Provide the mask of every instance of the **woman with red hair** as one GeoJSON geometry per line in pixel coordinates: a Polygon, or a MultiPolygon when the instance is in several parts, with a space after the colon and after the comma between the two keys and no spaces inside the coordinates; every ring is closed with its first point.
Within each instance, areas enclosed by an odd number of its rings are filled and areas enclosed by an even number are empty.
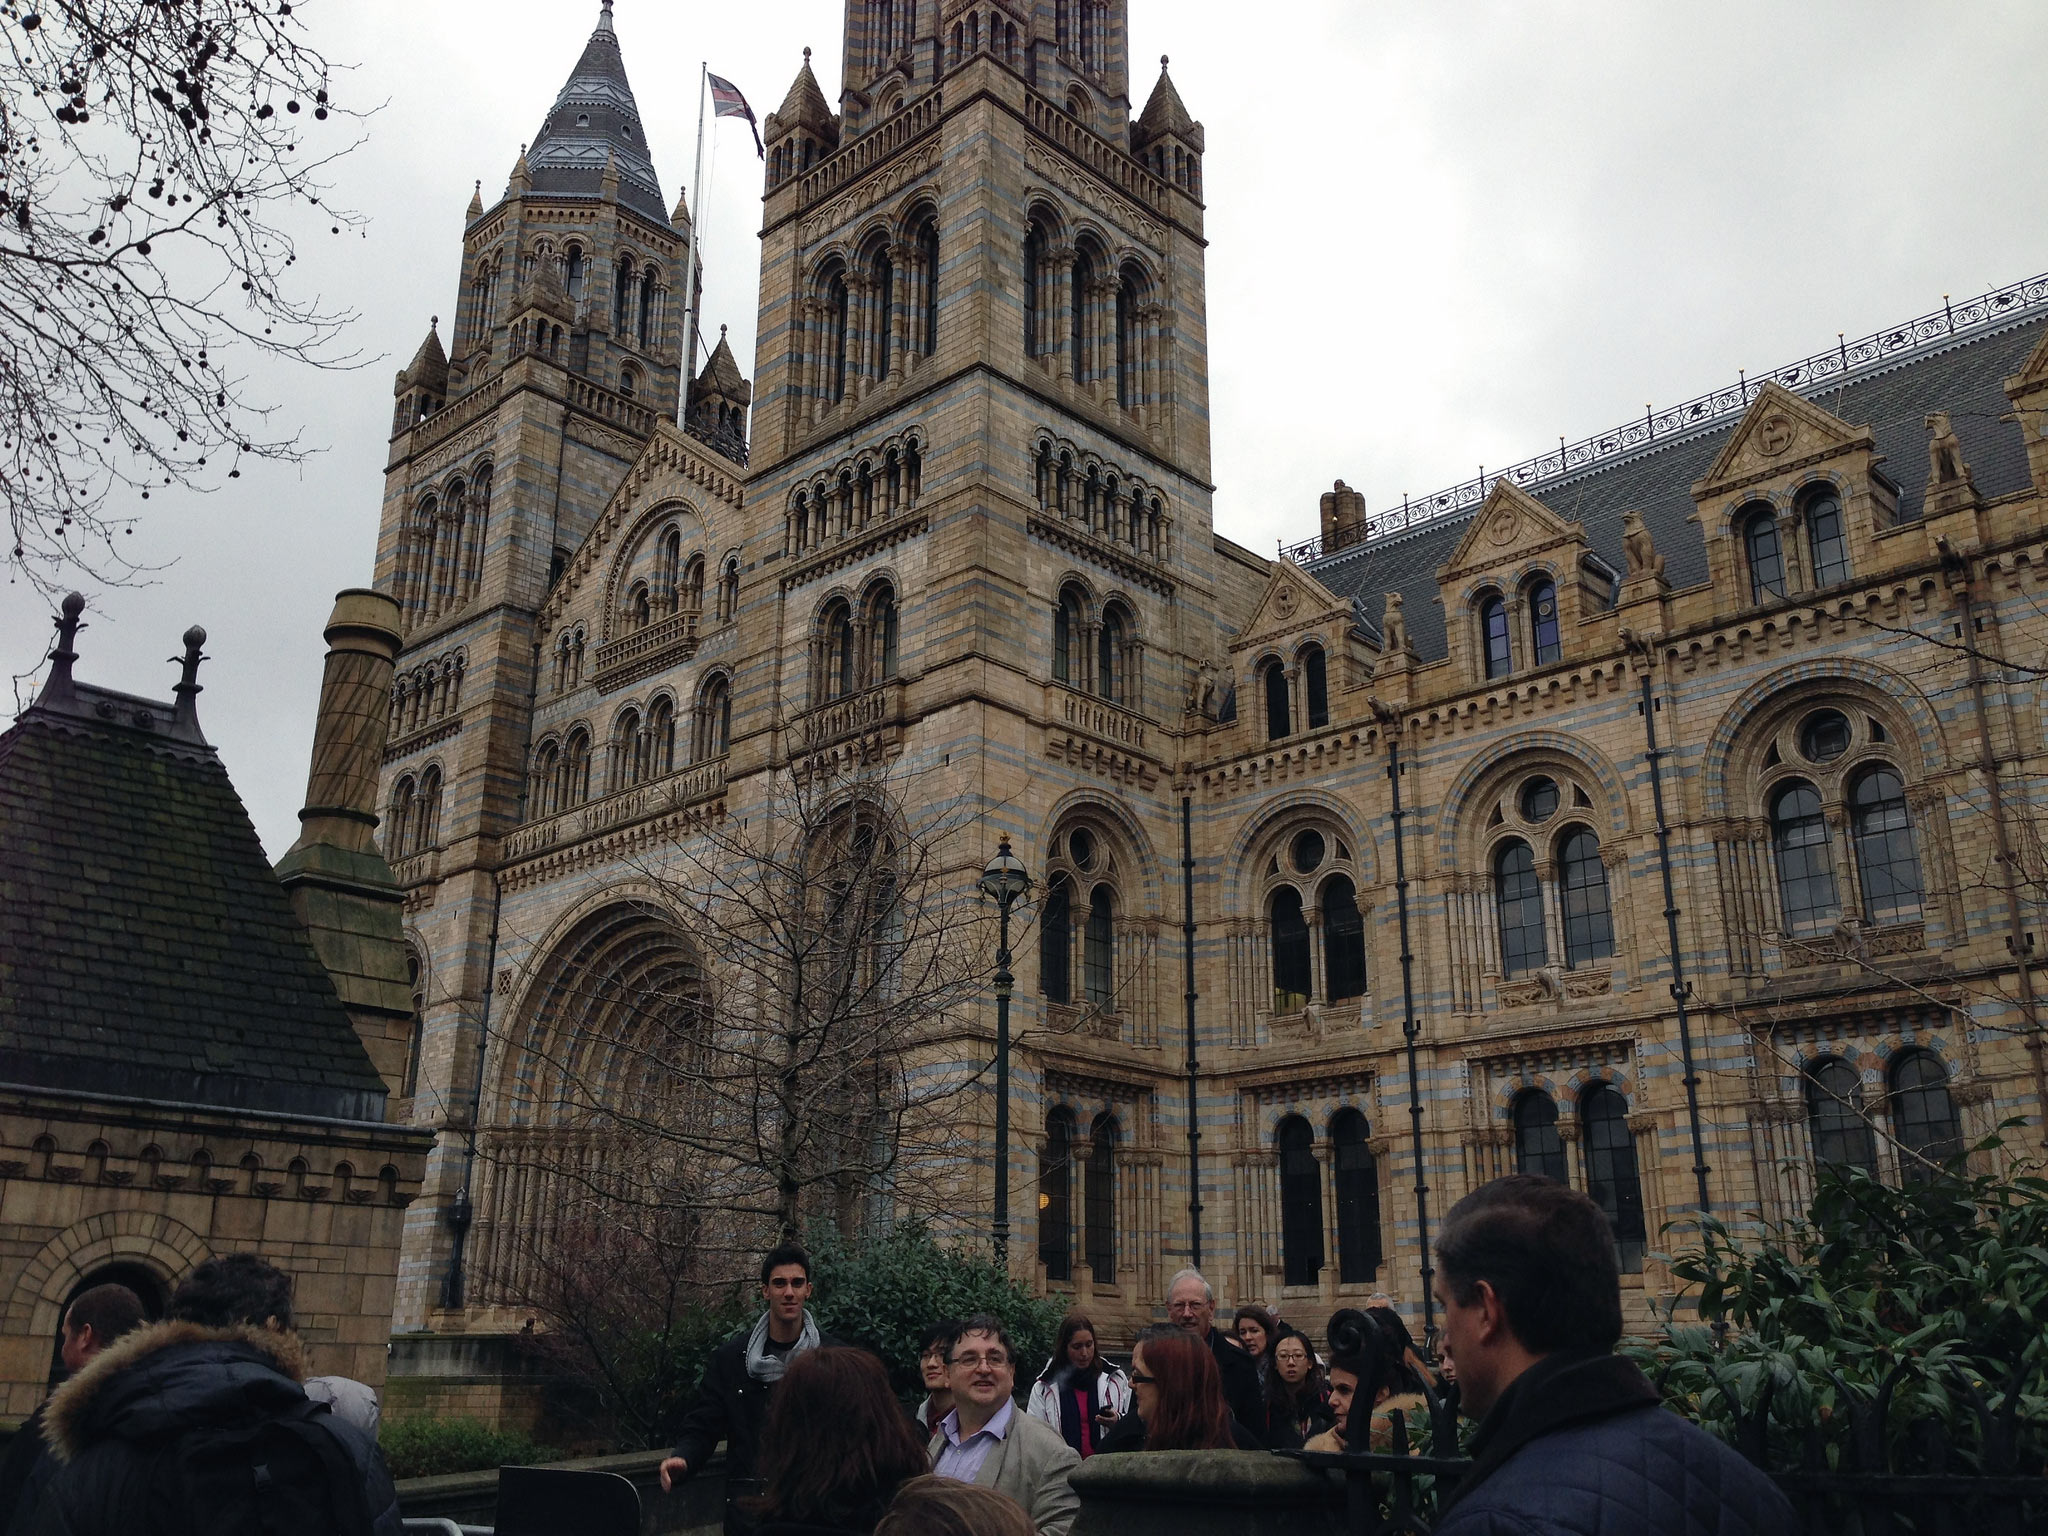
{"type": "Polygon", "coordinates": [[[762,1536],[869,1536],[903,1484],[930,1471],[926,1448],[893,1394],[882,1362],[862,1349],[823,1346],[793,1357],[771,1401],[762,1436],[758,1475],[765,1492],[749,1502],[762,1536]]]}
{"type": "Polygon", "coordinates": [[[1263,1449],[1253,1434],[1233,1418],[1224,1397],[1220,1372],[1210,1347],[1174,1325],[1158,1325],[1141,1332],[1133,1356],[1129,1376],[1135,1407],[1101,1442],[1100,1453],[1135,1451],[1263,1449]]]}

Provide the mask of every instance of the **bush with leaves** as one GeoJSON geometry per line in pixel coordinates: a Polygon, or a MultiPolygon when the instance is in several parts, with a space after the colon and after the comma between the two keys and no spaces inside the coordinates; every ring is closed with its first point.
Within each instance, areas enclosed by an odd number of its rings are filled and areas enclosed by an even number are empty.
{"type": "Polygon", "coordinates": [[[522,1432],[499,1430],[477,1419],[418,1416],[382,1422],[378,1441],[394,1480],[489,1470],[508,1465],[529,1466],[556,1460],[557,1453],[522,1432]]]}
{"type": "Polygon", "coordinates": [[[1050,1353],[1064,1309],[1057,1302],[1034,1298],[985,1256],[942,1245],[924,1226],[911,1224],[852,1248],[830,1228],[815,1234],[812,1248],[817,1298],[813,1307],[823,1330],[876,1351],[888,1367],[893,1387],[908,1401],[923,1396],[918,1354],[923,1330],[931,1323],[987,1312],[1003,1319],[1017,1351],[1018,1391],[1024,1392],[1050,1353]]]}
{"type": "MultiPolygon", "coordinates": [[[[1677,1257],[1672,1272],[1693,1287],[1700,1323],[1669,1318],[1662,1341],[1633,1350],[1674,1407],[1771,1466],[1840,1466],[1851,1436],[1886,1447],[1895,1467],[1918,1466],[1931,1428],[1947,1441],[1951,1470],[2039,1472],[2048,1467],[2048,1181],[2029,1169],[1973,1177],[1959,1159],[1894,1188],[1854,1168],[1823,1168],[1816,1197],[1805,1218],[1767,1231],[1761,1243],[1709,1219],[1698,1245],[1677,1257]]],[[[1996,1138],[1976,1150],[1997,1154],[1996,1138]]]]}

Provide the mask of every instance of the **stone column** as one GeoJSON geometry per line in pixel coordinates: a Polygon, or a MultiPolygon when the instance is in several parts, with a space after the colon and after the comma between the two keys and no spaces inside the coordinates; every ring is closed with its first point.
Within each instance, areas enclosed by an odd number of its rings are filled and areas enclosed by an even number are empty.
{"type": "Polygon", "coordinates": [[[914,277],[918,264],[915,251],[907,246],[893,247],[890,252],[894,275],[891,287],[889,322],[892,328],[890,381],[901,382],[906,371],[910,329],[909,320],[910,298],[914,285],[914,277]]]}
{"type": "Polygon", "coordinates": [[[815,300],[806,300],[803,307],[803,319],[808,355],[804,360],[804,398],[800,411],[806,425],[815,426],[818,419],[824,380],[823,376],[825,357],[822,304],[815,300]]]}
{"type": "Polygon", "coordinates": [[[1071,339],[1074,323],[1074,269],[1076,253],[1072,247],[1062,247],[1048,253],[1053,270],[1055,301],[1053,308],[1053,350],[1055,354],[1055,376],[1064,380],[1073,380],[1073,351],[1071,339]]]}

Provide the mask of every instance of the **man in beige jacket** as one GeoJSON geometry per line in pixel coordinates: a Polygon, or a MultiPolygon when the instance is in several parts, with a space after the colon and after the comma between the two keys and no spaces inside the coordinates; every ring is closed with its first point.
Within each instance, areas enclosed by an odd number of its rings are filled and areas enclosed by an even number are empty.
{"type": "Polygon", "coordinates": [[[1003,1492],[1026,1511],[1040,1536],[1065,1536],[1076,1519],[1080,1504],[1069,1477],[1081,1459],[1057,1431],[1017,1409],[1015,1402],[1015,1351],[1000,1319],[980,1314],[966,1321],[952,1345],[948,1367],[954,1407],[937,1425],[929,1446],[935,1474],[1003,1492]]]}

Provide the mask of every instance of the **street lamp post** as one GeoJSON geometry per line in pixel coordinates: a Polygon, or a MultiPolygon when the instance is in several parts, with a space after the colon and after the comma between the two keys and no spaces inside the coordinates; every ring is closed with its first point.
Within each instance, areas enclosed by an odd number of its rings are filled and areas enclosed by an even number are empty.
{"type": "Polygon", "coordinates": [[[1008,1273],[1009,1222],[1008,1158],[1009,1126],[1009,1007],[1014,978],[1010,969],[1009,925],[1012,906],[1028,892],[1031,882],[1023,865],[1013,854],[1008,836],[1002,837],[996,858],[988,864],[978,883],[980,890],[997,904],[999,916],[999,939],[994,980],[997,1000],[995,1179],[992,1237],[997,1265],[1008,1273]]]}

